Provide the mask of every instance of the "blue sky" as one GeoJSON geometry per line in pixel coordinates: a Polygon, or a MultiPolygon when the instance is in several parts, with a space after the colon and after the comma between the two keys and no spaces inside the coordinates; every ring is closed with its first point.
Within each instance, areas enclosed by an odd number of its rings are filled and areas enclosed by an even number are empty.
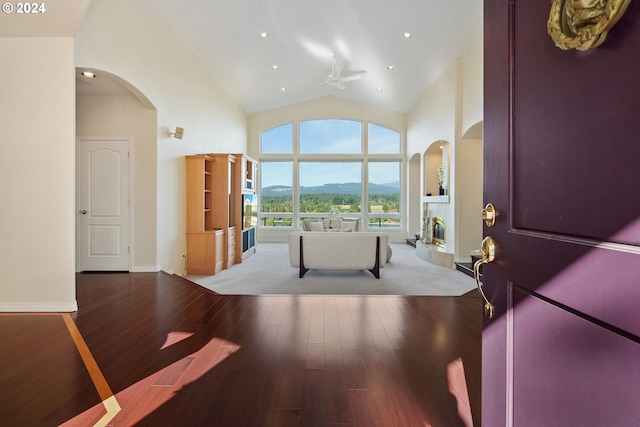
{"type": "MultiPolygon", "coordinates": [[[[300,122],[300,129],[301,153],[328,153],[332,154],[341,153],[361,153],[362,126],[361,122],[346,120],[331,120],[316,120],[300,122]]],[[[266,153],[292,153],[293,129],[292,124],[286,124],[263,132],[261,136],[261,152],[266,153]]],[[[373,124],[369,124],[369,153],[379,154],[384,153],[400,153],[400,134],[390,129],[373,124]]]]}
{"type": "MultiPolygon", "coordinates": [[[[328,119],[299,122],[300,142],[300,154],[355,154],[362,153],[362,122],[357,121],[328,119]]],[[[361,162],[300,162],[300,186],[317,186],[330,183],[361,182],[361,162]]],[[[261,149],[263,153],[293,154],[293,124],[286,124],[261,133],[261,149]]],[[[392,130],[369,123],[369,152],[374,154],[387,153],[400,153],[400,134],[392,130]]],[[[274,185],[292,185],[292,162],[271,163],[263,161],[261,165],[262,187],[268,187],[274,185]]],[[[382,184],[400,181],[398,162],[370,162],[369,167],[370,183],[382,184]]]]}
{"type": "Polygon", "coordinates": [[[300,162],[300,186],[308,187],[321,185],[325,183],[334,183],[361,182],[361,163],[347,162],[349,163],[300,162]]]}

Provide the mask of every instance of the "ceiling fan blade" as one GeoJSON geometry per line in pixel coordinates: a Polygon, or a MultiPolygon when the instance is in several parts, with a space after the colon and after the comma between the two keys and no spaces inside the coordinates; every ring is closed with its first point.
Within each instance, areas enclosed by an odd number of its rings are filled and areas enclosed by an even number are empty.
{"type": "Polygon", "coordinates": [[[347,76],[341,76],[342,67],[335,53],[332,58],[332,69],[331,74],[325,77],[325,81],[320,84],[327,84],[340,89],[344,89],[346,86],[342,83],[358,80],[362,78],[361,74],[367,73],[363,70],[353,71],[349,71],[347,76]]]}
{"type": "Polygon", "coordinates": [[[358,80],[362,78],[362,76],[360,75],[351,75],[353,76],[340,77],[339,80],[341,82],[346,82],[358,80]]]}
{"type": "Polygon", "coordinates": [[[332,65],[331,72],[330,76],[339,76],[341,71],[341,68],[337,60],[337,58],[335,54],[334,54],[332,58],[332,65]]]}
{"type": "Polygon", "coordinates": [[[338,58],[337,55],[334,54],[332,58],[332,68],[334,72],[335,75],[340,75],[341,70],[342,68],[342,64],[338,58]]]}

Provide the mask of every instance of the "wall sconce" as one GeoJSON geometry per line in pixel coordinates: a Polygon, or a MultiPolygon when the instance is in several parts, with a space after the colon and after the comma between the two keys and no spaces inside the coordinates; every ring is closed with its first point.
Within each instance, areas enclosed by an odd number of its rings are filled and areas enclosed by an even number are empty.
{"type": "Polygon", "coordinates": [[[176,127],[174,132],[169,131],[169,136],[181,140],[183,137],[183,131],[184,131],[182,127],[176,127]]]}

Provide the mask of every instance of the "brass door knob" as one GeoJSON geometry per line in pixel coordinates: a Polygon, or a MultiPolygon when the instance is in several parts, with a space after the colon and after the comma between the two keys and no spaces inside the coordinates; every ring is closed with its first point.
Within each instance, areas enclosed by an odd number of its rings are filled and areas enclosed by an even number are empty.
{"type": "Polygon", "coordinates": [[[495,225],[496,215],[496,211],[494,206],[490,203],[488,203],[482,211],[482,218],[485,222],[485,223],[488,227],[492,227],[495,225]]]}
{"type": "Polygon", "coordinates": [[[481,250],[483,255],[483,258],[475,262],[474,267],[474,275],[477,285],[479,291],[482,296],[485,303],[484,308],[484,312],[487,317],[491,318],[494,316],[495,308],[488,300],[482,289],[482,283],[480,279],[480,269],[482,265],[487,264],[494,261],[496,248],[494,240],[488,235],[482,242],[481,250]]]}

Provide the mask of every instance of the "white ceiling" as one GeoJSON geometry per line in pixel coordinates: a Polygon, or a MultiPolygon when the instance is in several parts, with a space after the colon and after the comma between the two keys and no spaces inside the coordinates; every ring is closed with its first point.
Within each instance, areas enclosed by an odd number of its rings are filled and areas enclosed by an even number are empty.
{"type": "Polygon", "coordinates": [[[174,0],[146,0],[174,32],[186,42],[209,70],[214,80],[234,97],[247,114],[251,114],[328,95],[336,96],[401,112],[407,112],[415,105],[428,86],[457,58],[482,39],[482,0],[193,0],[189,2],[174,0]],[[331,71],[331,58],[334,53],[342,63],[344,76],[350,70],[367,70],[360,80],[346,83],[343,90],[321,83],[331,71]],[[392,72],[387,69],[388,64],[396,67],[392,72]],[[263,32],[269,33],[265,39],[259,35],[263,32]],[[405,32],[412,33],[410,38],[403,37],[405,32]]]}

